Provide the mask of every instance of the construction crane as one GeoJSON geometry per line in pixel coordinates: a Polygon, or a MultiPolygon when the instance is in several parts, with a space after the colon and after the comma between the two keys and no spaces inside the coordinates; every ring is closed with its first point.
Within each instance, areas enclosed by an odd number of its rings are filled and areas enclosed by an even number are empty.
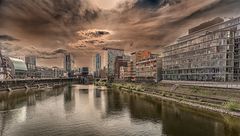
{"type": "Polygon", "coordinates": [[[7,62],[7,58],[2,55],[2,50],[0,47],[0,57],[2,70],[2,74],[5,80],[6,79],[13,79],[13,77],[9,71],[8,70],[7,62]]]}

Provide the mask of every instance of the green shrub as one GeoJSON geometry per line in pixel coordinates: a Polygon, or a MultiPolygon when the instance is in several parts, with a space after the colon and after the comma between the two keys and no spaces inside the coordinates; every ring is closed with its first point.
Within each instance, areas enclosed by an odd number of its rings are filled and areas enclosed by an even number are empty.
{"type": "Polygon", "coordinates": [[[233,111],[240,110],[240,104],[234,101],[230,101],[224,104],[224,106],[225,108],[231,111],[233,111]]]}
{"type": "Polygon", "coordinates": [[[192,86],[193,93],[198,93],[200,90],[200,88],[196,86],[194,86],[193,88],[192,86]]]}

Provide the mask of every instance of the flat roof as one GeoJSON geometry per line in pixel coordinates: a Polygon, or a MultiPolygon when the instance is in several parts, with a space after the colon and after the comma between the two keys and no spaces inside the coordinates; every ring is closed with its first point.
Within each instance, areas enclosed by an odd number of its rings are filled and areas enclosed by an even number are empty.
{"type": "Polygon", "coordinates": [[[103,50],[115,50],[124,51],[124,49],[111,48],[103,48],[103,50]]]}
{"type": "Polygon", "coordinates": [[[25,63],[26,62],[22,60],[17,58],[11,58],[10,56],[10,59],[12,62],[16,71],[17,70],[27,71],[27,67],[25,63]]]}

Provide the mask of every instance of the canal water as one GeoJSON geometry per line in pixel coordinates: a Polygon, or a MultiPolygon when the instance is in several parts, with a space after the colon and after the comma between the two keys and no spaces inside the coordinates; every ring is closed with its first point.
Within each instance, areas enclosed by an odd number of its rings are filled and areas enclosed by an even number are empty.
{"type": "Polygon", "coordinates": [[[208,113],[179,105],[174,103],[139,95],[113,90],[99,89],[91,85],[90,86],[76,85],[71,85],[58,89],[35,92],[12,94],[0,94],[0,136],[240,136],[240,123],[239,119],[229,117],[214,113],[208,113]]]}

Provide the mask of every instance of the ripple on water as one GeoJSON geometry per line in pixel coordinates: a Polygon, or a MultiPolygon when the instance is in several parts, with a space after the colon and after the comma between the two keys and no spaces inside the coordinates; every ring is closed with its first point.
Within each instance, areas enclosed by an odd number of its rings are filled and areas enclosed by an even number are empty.
{"type": "Polygon", "coordinates": [[[5,104],[16,108],[0,112],[0,129],[3,133],[3,136],[140,136],[138,135],[147,136],[179,136],[179,134],[187,134],[183,136],[211,136],[213,135],[222,136],[234,135],[238,136],[240,133],[240,122],[228,123],[221,120],[211,119],[198,114],[189,112],[189,110],[185,110],[175,105],[161,103],[152,101],[150,102],[144,98],[115,91],[110,91],[102,93],[94,89],[94,86],[82,86],[76,85],[73,87],[67,87],[54,93],[54,90],[40,93],[35,97],[25,98],[18,101],[14,99],[5,102],[5,104]],[[195,125],[199,126],[199,129],[196,129],[195,125]],[[189,133],[184,133],[184,131],[189,131],[189,133]],[[187,122],[186,124],[181,122],[187,122]]]}

